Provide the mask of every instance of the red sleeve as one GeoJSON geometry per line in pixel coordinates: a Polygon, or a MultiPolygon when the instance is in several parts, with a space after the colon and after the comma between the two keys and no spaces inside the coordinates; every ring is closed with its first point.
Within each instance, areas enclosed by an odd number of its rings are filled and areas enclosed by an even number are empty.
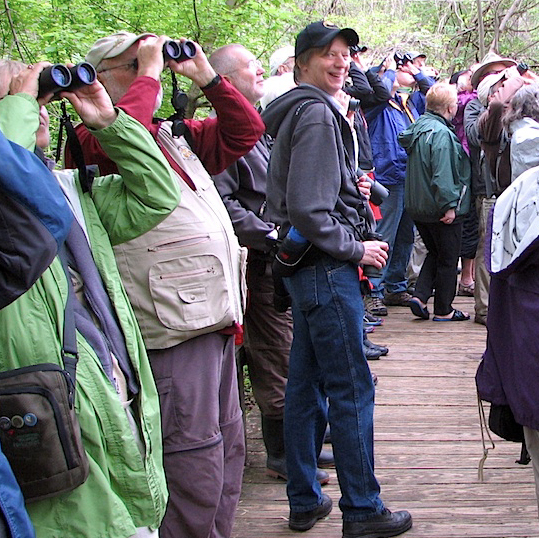
{"type": "Polygon", "coordinates": [[[206,91],[205,94],[214,107],[217,114],[217,118],[208,118],[202,121],[192,120],[186,120],[186,124],[190,130],[193,141],[193,149],[209,173],[213,175],[221,172],[251,150],[264,132],[265,127],[260,115],[256,110],[239,91],[223,78],[220,83],[206,91]]]}
{"type": "MultiPolygon", "coordinates": [[[[265,127],[260,115],[241,93],[224,79],[219,84],[207,90],[206,95],[216,110],[217,118],[208,118],[204,120],[186,120],[193,142],[193,150],[211,175],[219,173],[251,150],[263,134],[265,127]]],[[[143,124],[156,139],[159,123],[152,123],[155,102],[160,86],[159,82],[149,77],[139,77],[131,85],[126,93],[116,105],[143,124]]],[[[116,166],[107,156],[96,139],[84,125],[79,125],[76,129],[83,151],[86,164],[98,164],[100,175],[118,172],[116,166]]],[[[175,170],[191,184],[185,174],[164,150],[164,155],[175,170]]],[[[68,149],[66,147],[65,158],[67,168],[76,168],[68,149]]]]}
{"type": "MultiPolygon", "coordinates": [[[[160,87],[160,82],[150,77],[138,77],[131,85],[125,95],[120,99],[116,105],[145,126],[155,138],[158,128],[158,124],[152,124],[153,113],[156,100],[160,87]]],[[[108,158],[97,140],[84,125],[80,124],[75,129],[82,147],[86,164],[98,164],[101,176],[117,172],[117,168],[114,162],[108,158]]],[[[75,163],[66,144],[65,157],[66,168],[77,168],[75,163]]]]}

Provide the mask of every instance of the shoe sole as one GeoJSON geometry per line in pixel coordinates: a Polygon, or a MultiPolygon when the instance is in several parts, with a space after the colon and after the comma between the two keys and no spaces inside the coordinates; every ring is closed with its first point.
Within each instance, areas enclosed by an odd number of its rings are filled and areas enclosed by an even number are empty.
{"type": "Polygon", "coordinates": [[[411,519],[402,529],[382,532],[382,531],[378,532],[374,532],[367,534],[343,534],[343,538],[391,538],[397,536],[406,532],[411,529],[413,523],[411,519]]]}

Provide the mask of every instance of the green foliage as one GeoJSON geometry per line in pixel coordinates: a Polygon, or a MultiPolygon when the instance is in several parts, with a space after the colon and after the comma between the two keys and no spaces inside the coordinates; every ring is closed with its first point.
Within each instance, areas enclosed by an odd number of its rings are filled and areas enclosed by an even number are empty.
{"type": "MultiPolygon", "coordinates": [[[[278,47],[293,43],[295,36],[307,23],[324,18],[343,26],[356,28],[363,44],[369,47],[367,55],[374,66],[396,49],[407,50],[421,50],[444,75],[479,60],[477,0],[455,0],[443,2],[435,0],[193,0],[189,2],[166,0],[3,0],[5,10],[0,15],[0,57],[32,62],[43,60],[78,63],[97,38],[122,30],[139,33],[148,31],[173,37],[187,37],[200,43],[207,54],[227,43],[238,42],[244,44],[267,66],[270,54],[278,47]]],[[[539,5],[532,0],[482,0],[485,29],[485,42],[487,49],[492,44],[502,53],[527,60],[530,65],[538,64],[539,29],[536,24],[539,13],[539,5]],[[512,16],[498,36],[497,28],[511,5],[515,8],[512,16]]],[[[190,111],[199,115],[207,115],[208,107],[201,92],[187,80],[181,80],[180,84],[190,97],[190,111]]],[[[163,81],[165,96],[160,115],[166,117],[172,113],[170,103],[170,79],[165,74],[163,81]]]]}

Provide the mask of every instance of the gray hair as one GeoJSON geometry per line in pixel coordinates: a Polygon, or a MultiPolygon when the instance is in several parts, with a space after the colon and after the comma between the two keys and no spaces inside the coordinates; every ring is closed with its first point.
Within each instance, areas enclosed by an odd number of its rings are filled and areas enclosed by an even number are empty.
{"type": "Polygon", "coordinates": [[[532,118],[539,123],[539,84],[535,83],[536,84],[526,85],[522,87],[516,92],[511,101],[509,107],[504,116],[502,121],[505,128],[508,129],[513,122],[526,117],[532,118]]]}
{"type": "Polygon", "coordinates": [[[430,87],[426,95],[426,110],[428,111],[437,113],[443,115],[449,106],[453,105],[457,100],[457,90],[455,85],[443,82],[439,82],[430,87]]]}

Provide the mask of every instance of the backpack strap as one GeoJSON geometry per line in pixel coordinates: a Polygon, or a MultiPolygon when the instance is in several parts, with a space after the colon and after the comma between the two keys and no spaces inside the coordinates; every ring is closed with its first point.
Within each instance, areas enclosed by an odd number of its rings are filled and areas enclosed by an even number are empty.
{"type": "Polygon", "coordinates": [[[76,337],[76,330],[74,312],[74,305],[73,301],[75,300],[73,287],[68,267],[66,246],[63,243],[59,250],[58,255],[63,267],[66,276],[68,288],[68,298],[66,304],[64,318],[62,357],[64,364],[64,368],[71,378],[73,391],[76,385],[76,371],[78,359],[78,353],[76,337]]]}

